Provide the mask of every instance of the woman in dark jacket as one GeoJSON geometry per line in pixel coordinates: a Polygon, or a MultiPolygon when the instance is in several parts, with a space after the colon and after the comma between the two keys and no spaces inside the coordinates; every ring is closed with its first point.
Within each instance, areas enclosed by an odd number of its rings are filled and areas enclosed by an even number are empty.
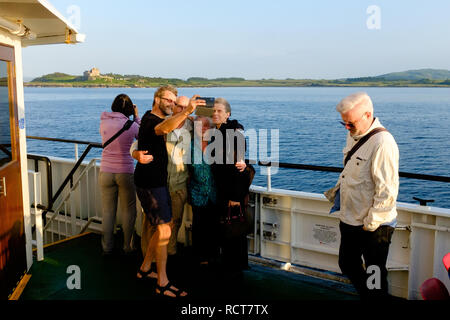
{"type": "Polygon", "coordinates": [[[207,265],[216,257],[218,220],[216,209],[216,187],[210,164],[206,162],[205,150],[208,144],[207,140],[203,138],[206,131],[212,128],[211,119],[207,117],[197,116],[195,120],[195,135],[191,142],[191,164],[188,166],[190,175],[188,184],[189,198],[193,213],[192,232],[192,236],[194,252],[200,264],[207,265]]]}
{"type": "MultiPolygon", "coordinates": [[[[217,188],[217,207],[223,224],[227,223],[232,215],[239,215],[239,212],[245,213],[246,207],[246,198],[249,192],[250,180],[249,170],[245,170],[247,166],[244,160],[245,154],[245,138],[243,132],[244,127],[236,120],[229,120],[231,113],[231,108],[227,100],[218,97],[215,101],[213,117],[213,123],[220,132],[223,139],[223,146],[222,150],[216,150],[215,157],[216,162],[212,164],[212,168],[217,188]],[[224,161],[217,161],[220,159],[224,161]]],[[[226,270],[232,272],[241,271],[248,268],[248,254],[246,232],[235,236],[223,236],[221,240],[222,256],[224,266],[226,270]]]]}

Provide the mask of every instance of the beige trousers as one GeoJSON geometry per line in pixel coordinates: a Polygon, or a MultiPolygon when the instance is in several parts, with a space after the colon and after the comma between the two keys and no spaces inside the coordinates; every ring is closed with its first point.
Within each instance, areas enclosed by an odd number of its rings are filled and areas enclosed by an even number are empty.
{"type": "Polygon", "coordinates": [[[102,206],[102,247],[104,252],[108,253],[113,251],[114,247],[114,226],[116,222],[116,216],[119,197],[121,206],[120,210],[122,224],[124,235],[123,251],[127,252],[131,251],[135,248],[132,242],[132,237],[134,232],[136,217],[136,195],[133,174],[125,173],[116,173],[100,172],[99,177],[99,183],[101,192],[102,206]]]}
{"type": "MultiPolygon", "coordinates": [[[[182,223],[183,217],[184,206],[187,200],[187,190],[188,189],[184,188],[170,193],[172,208],[171,234],[167,249],[168,255],[172,255],[176,254],[177,250],[177,244],[178,232],[180,227],[182,223]]],[[[144,257],[145,256],[148,244],[152,236],[156,230],[156,226],[151,226],[147,219],[145,215],[143,215],[142,229],[141,242],[141,246],[144,257]]]]}

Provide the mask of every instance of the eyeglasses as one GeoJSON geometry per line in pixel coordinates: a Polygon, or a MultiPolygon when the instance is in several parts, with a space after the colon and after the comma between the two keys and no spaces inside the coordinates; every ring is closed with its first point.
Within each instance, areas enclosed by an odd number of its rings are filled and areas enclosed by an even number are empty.
{"type": "Polygon", "coordinates": [[[160,97],[160,99],[166,100],[168,102],[172,104],[175,104],[176,106],[176,101],[174,100],[163,97],[160,97]]]}
{"type": "Polygon", "coordinates": [[[345,127],[354,128],[356,123],[363,119],[366,115],[366,113],[364,113],[360,119],[353,122],[347,122],[339,121],[339,123],[343,125],[345,127]]]}

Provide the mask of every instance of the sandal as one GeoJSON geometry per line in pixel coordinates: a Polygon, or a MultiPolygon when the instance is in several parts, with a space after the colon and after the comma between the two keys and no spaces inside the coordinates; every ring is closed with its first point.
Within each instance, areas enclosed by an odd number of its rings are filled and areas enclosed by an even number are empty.
{"type": "Polygon", "coordinates": [[[187,297],[187,293],[183,290],[180,289],[176,290],[171,288],[172,286],[172,285],[169,281],[166,286],[162,287],[157,284],[156,285],[156,290],[159,290],[159,292],[155,292],[159,295],[164,296],[171,298],[182,298],[187,297]],[[174,294],[176,296],[174,297],[173,297],[169,295],[163,294],[168,291],[174,294]],[[184,291],[186,294],[185,296],[181,296],[181,295],[184,291]]]}
{"type": "Polygon", "coordinates": [[[157,277],[150,277],[149,275],[154,272],[155,274],[156,272],[152,266],[148,271],[142,271],[139,267],[138,271],[138,275],[139,273],[140,277],[135,277],[138,279],[136,280],[140,280],[144,281],[147,280],[156,281],[157,279],[157,277]]]}

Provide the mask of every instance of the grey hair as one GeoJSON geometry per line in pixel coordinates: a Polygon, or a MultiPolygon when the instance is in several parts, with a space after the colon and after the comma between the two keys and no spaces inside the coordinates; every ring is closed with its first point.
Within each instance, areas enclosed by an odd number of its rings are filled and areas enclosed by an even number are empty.
{"type": "Polygon", "coordinates": [[[337,106],[336,109],[339,113],[344,114],[356,107],[360,108],[365,112],[371,112],[373,115],[373,104],[371,99],[366,92],[358,92],[350,95],[341,100],[337,106]]]}
{"type": "Polygon", "coordinates": [[[212,118],[211,117],[203,116],[197,116],[194,118],[194,122],[196,121],[204,118],[208,120],[209,127],[212,128],[214,126],[212,120],[212,118]]]}
{"type": "Polygon", "coordinates": [[[215,104],[220,104],[224,106],[225,107],[225,111],[231,115],[231,107],[229,103],[226,99],[220,97],[215,99],[215,104]]]}

